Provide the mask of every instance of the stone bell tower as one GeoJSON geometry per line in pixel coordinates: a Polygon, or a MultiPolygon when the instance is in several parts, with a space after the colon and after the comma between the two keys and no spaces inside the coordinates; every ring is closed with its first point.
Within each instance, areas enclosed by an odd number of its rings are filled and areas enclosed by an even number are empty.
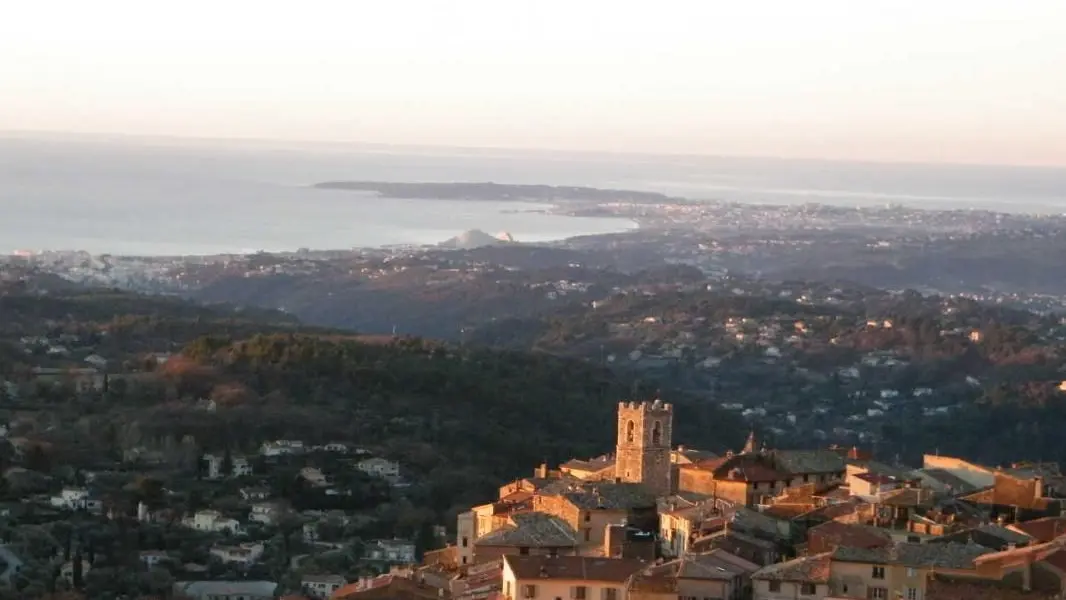
{"type": "Polygon", "coordinates": [[[671,462],[673,405],[657,399],[653,402],[619,402],[617,418],[618,429],[616,451],[615,477],[623,482],[642,483],[659,496],[669,494],[672,489],[672,471],[671,462]]]}

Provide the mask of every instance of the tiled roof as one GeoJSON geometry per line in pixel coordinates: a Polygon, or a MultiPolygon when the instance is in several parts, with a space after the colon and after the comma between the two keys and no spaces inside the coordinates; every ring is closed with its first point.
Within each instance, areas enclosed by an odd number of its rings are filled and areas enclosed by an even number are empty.
{"type": "Polygon", "coordinates": [[[1048,542],[1060,536],[1066,535],[1066,517],[1047,517],[1013,524],[1009,529],[1019,531],[1033,538],[1038,542],[1048,542]]]}
{"type": "Polygon", "coordinates": [[[576,470],[590,472],[599,472],[605,470],[614,466],[616,462],[613,457],[603,456],[587,460],[573,459],[559,466],[560,468],[572,470],[576,470]]]}
{"type": "Polygon", "coordinates": [[[648,565],[642,561],[633,559],[572,556],[555,557],[532,555],[524,556],[508,555],[503,558],[518,580],[547,579],[610,582],[623,583],[633,574],[648,565]]]}
{"type": "Polygon", "coordinates": [[[789,475],[773,467],[768,458],[757,454],[739,454],[710,460],[702,461],[696,464],[696,468],[708,471],[712,471],[717,479],[730,479],[749,482],[765,482],[780,481],[789,479],[789,475]]]}
{"type": "Polygon", "coordinates": [[[814,555],[795,559],[785,562],[766,566],[753,574],[751,579],[808,583],[829,583],[832,553],[822,553],[814,555]]]}
{"type": "Polygon", "coordinates": [[[626,510],[634,508],[649,508],[657,506],[655,496],[643,485],[635,483],[595,482],[576,482],[565,480],[555,485],[547,487],[541,491],[541,495],[554,495],[563,496],[580,509],[589,510],[597,509],[614,510],[626,510]]]}
{"type": "Polygon", "coordinates": [[[678,448],[675,452],[676,455],[684,459],[691,464],[695,464],[702,461],[711,460],[718,458],[718,455],[709,451],[685,448],[678,448]]]}
{"type": "Polygon", "coordinates": [[[932,492],[921,488],[902,488],[904,489],[893,490],[882,495],[878,502],[887,506],[905,507],[928,506],[933,504],[934,500],[932,492]]]}
{"type": "Polygon", "coordinates": [[[774,458],[778,468],[792,474],[825,474],[845,471],[845,459],[837,453],[831,450],[779,450],[774,452],[774,458]]]}
{"type": "Polygon", "coordinates": [[[498,529],[478,538],[474,544],[479,546],[569,547],[577,544],[577,534],[568,523],[554,516],[545,513],[531,512],[515,514],[510,517],[514,524],[498,529]]]}
{"type": "Polygon", "coordinates": [[[918,472],[927,476],[946,486],[950,487],[955,493],[967,493],[977,489],[974,485],[944,469],[936,468],[920,469],[918,472]]]}
{"type": "Polygon", "coordinates": [[[834,521],[829,521],[808,530],[808,542],[809,546],[816,548],[815,552],[822,551],[828,551],[840,546],[858,548],[881,548],[893,545],[892,538],[887,532],[871,527],[834,521]]]}
{"type": "Polygon", "coordinates": [[[907,469],[900,468],[877,461],[871,460],[863,461],[848,461],[848,463],[865,469],[869,473],[886,476],[900,480],[908,480],[913,478],[908,474],[907,469]]]}
{"type": "Polygon", "coordinates": [[[911,567],[966,569],[974,568],[974,560],[983,555],[991,554],[993,550],[973,544],[935,544],[899,543],[889,547],[872,549],[862,548],[839,547],[833,551],[833,559],[837,561],[879,564],[894,564],[911,567]]]}
{"type": "Polygon", "coordinates": [[[1000,581],[968,578],[955,578],[935,573],[926,584],[926,600],[1050,600],[1058,596],[1054,592],[1032,591],[1024,591],[1009,586],[1000,581]]]}
{"type": "Polygon", "coordinates": [[[900,482],[897,478],[887,475],[869,472],[866,472],[855,475],[856,478],[876,485],[886,485],[900,482]]]}
{"type": "Polygon", "coordinates": [[[928,543],[973,543],[997,550],[1005,548],[1010,545],[1024,546],[1033,541],[1031,537],[1008,528],[992,524],[983,524],[978,526],[949,534],[929,540],[928,543]]]}

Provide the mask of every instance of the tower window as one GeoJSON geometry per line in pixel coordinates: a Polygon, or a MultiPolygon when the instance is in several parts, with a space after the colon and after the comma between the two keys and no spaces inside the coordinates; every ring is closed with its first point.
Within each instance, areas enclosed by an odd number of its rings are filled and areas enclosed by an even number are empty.
{"type": "Polygon", "coordinates": [[[634,443],[635,423],[631,420],[627,422],[626,431],[626,439],[627,443],[634,443]]]}
{"type": "Polygon", "coordinates": [[[652,434],[652,444],[656,446],[661,445],[662,441],[662,425],[660,421],[656,421],[653,423],[652,434]]]}

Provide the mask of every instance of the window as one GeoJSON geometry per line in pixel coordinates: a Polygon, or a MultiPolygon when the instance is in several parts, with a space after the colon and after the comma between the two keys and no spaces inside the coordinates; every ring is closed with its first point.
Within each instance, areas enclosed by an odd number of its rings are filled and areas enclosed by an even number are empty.
{"type": "Polygon", "coordinates": [[[781,581],[769,581],[769,591],[775,593],[781,591],[781,581]]]}
{"type": "Polygon", "coordinates": [[[591,541],[591,529],[587,528],[586,528],[582,531],[584,531],[584,541],[587,542],[591,541]]]}
{"type": "Polygon", "coordinates": [[[632,420],[627,422],[626,429],[626,439],[627,443],[634,443],[635,424],[632,420]]]}
{"type": "Polygon", "coordinates": [[[887,589],[880,587],[869,587],[868,590],[868,598],[871,600],[885,600],[888,598],[887,589]]]}
{"type": "Polygon", "coordinates": [[[906,574],[908,578],[912,578],[916,576],[917,574],[917,569],[908,567],[906,570],[906,574]]]}
{"type": "Polygon", "coordinates": [[[537,585],[523,585],[522,589],[523,593],[522,597],[526,599],[531,599],[536,598],[537,592],[537,585]]]}
{"type": "Polygon", "coordinates": [[[591,512],[585,512],[584,515],[584,521],[586,522],[590,522],[591,520],[591,512]]]}
{"type": "Polygon", "coordinates": [[[804,474],[802,478],[802,481],[805,483],[809,482],[810,478],[809,474],[804,474]]]}
{"type": "Polygon", "coordinates": [[[652,432],[652,445],[657,446],[661,445],[662,437],[662,425],[660,421],[655,421],[653,425],[652,432]]]}
{"type": "Polygon", "coordinates": [[[465,535],[462,539],[462,547],[468,547],[469,542],[468,537],[465,537],[465,535]]]}
{"type": "Polygon", "coordinates": [[[529,547],[520,547],[519,550],[519,554],[525,556],[530,554],[530,550],[529,547]]]}
{"type": "Polygon", "coordinates": [[[558,557],[558,552],[559,552],[558,548],[550,548],[549,551],[549,556],[555,558],[553,557],[558,557]]]}
{"type": "Polygon", "coordinates": [[[918,536],[908,536],[906,540],[910,543],[920,543],[922,539],[918,536]]]}
{"type": "Polygon", "coordinates": [[[807,596],[814,596],[817,592],[817,588],[816,584],[810,583],[802,583],[800,589],[800,594],[807,596]]]}
{"type": "Polygon", "coordinates": [[[587,594],[587,588],[584,586],[576,586],[571,589],[571,598],[574,600],[586,600],[587,594]]]}
{"type": "Polygon", "coordinates": [[[466,565],[468,561],[468,557],[464,556],[462,558],[462,564],[466,565]]]}
{"type": "Polygon", "coordinates": [[[602,590],[602,600],[618,600],[618,593],[617,589],[613,588],[606,588],[602,590]]]}
{"type": "Polygon", "coordinates": [[[881,580],[885,579],[885,571],[883,566],[873,566],[872,569],[872,578],[875,579],[881,579],[881,580]]]}
{"type": "Polygon", "coordinates": [[[907,600],[919,600],[919,589],[911,587],[907,589],[906,596],[907,600]]]}

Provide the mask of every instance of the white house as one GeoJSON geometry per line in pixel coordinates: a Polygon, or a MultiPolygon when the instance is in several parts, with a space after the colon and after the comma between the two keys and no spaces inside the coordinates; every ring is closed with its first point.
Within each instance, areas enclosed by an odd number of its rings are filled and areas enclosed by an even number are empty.
{"type": "Polygon", "coordinates": [[[212,557],[216,558],[225,564],[234,564],[245,567],[248,567],[257,563],[262,556],[264,551],[264,546],[260,543],[247,543],[236,546],[215,546],[210,549],[210,553],[212,557]]]}
{"type": "Polygon", "coordinates": [[[399,539],[394,539],[390,540],[376,540],[369,545],[366,550],[366,558],[370,560],[386,562],[392,564],[405,565],[416,564],[416,559],[415,544],[411,541],[399,539]]]}
{"type": "Polygon", "coordinates": [[[87,510],[91,512],[98,513],[102,511],[103,506],[100,500],[91,498],[87,489],[83,488],[64,488],[60,494],[51,498],[51,505],[55,507],[70,510],[87,510]]]}
{"type": "Polygon", "coordinates": [[[305,447],[303,442],[298,440],[277,440],[270,442],[264,442],[260,449],[260,455],[267,457],[274,457],[301,454],[305,452],[305,447]]]}
{"type": "Polygon", "coordinates": [[[255,522],[267,525],[272,525],[278,522],[284,513],[284,509],[279,503],[273,502],[260,502],[252,505],[249,520],[255,522]]]}
{"type": "Polygon", "coordinates": [[[192,517],[187,518],[183,521],[186,526],[200,531],[217,532],[223,532],[233,534],[240,533],[240,523],[234,519],[228,519],[223,517],[218,511],[212,510],[203,510],[198,512],[192,517]]]}
{"type": "Polygon", "coordinates": [[[315,598],[322,599],[330,598],[334,592],[347,584],[347,580],[343,577],[338,575],[305,575],[301,581],[301,586],[305,593],[315,598]]]}
{"type": "Polygon", "coordinates": [[[378,457],[363,460],[356,464],[358,469],[369,475],[390,479],[398,478],[400,474],[400,466],[398,462],[378,457]]]}

